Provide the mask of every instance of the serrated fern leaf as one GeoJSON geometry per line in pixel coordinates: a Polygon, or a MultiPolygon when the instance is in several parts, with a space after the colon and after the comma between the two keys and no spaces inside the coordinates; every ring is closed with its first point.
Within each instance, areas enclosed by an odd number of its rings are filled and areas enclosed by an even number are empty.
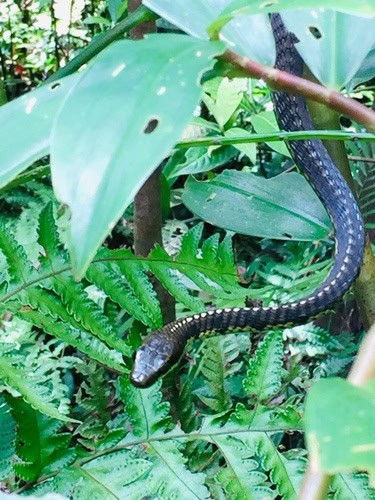
{"type": "Polygon", "coordinates": [[[79,365],[78,372],[84,376],[84,380],[80,386],[76,396],[77,410],[79,414],[79,419],[84,421],[77,428],[75,432],[87,439],[98,439],[106,436],[109,430],[106,424],[111,420],[110,403],[111,402],[110,393],[113,386],[105,370],[92,361],[88,365],[84,364],[79,365]]]}
{"type": "Polygon", "coordinates": [[[160,381],[155,384],[151,387],[147,389],[139,389],[134,387],[130,382],[128,378],[122,377],[119,381],[120,396],[125,406],[125,410],[132,424],[132,434],[138,437],[142,437],[148,439],[157,432],[165,431],[170,421],[169,410],[169,404],[166,402],[162,402],[162,395],[160,391],[161,383],[160,381]]]}
{"type": "Polygon", "coordinates": [[[113,329],[108,319],[103,314],[99,306],[89,299],[84,289],[82,284],[74,282],[72,278],[62,275],[51,278],[52,287],[55,292],[61,297],[67,310],[73,317],[77,321],[87,330],[96,336],[110,347],[117,350],[125,355],[129,355],[129,350],[126,344],[117,334],[113,329]]]}
{"type": "Polygon", "coordinates": [[[73,462],[76,457],[74,449],[69,448],[72,434],[59,432],[62,426],[61,422],[51,419],[35,410],[20,398],[13,398],[9,397],[9,403],[12,409],[12,413],[17,425],[17,432],[16,451],[20,461],[14,464],[16,475],[27,481],[32,481],[38,478],[42,474],[48,474],[57,471],[73,462]]]}
{"type": "Polygon", "coordinates": [[[152,315],[145,304],[144,298],[136,295],[125,280],[122,275],[112,263],[104,262],[96,262],[91,265],[87,272],[87,279],[92,283],[105,292],[112,301],[118,304],[133,317],[148,326],[158,328],[152,315]]]}
{"type": "Polygon", "coordinates": [[[0,219],[0,248],[6,259],[8,267],[8,272],[10,279],[13,283],[21,283],[26,280],[26,276],[31,273],[31,268],[26,255],[22,248],[16,241],[13,235],[7,228],[6,224],[0,219]]]}
{"type": "Polygon", "coordinates": [[[12,471],[13,456],[15,452],[15,448],[14,445],[16,436],[15,431],[15,423],[8,405],[6,401],[3,397],[0,397],[0,480],[6,479],[12,471]]]}
{"type": "Polygon", "coordinates": [[[269,434],[261,432],[262,433],[256,433],[254,444],[256,444],[257,454],[261,461],[264,470],[268,472],[273,484],[276,486],[278,493],[282,498],[293,499],[298,497],[298,491],[296,491],[295,486],[289,475],[282,456],[277,450],[269,434]]]}
{"type": "Polygon", "coordinates": [[[250,396],[262,401],[270,398],[275,395],[281,386],[283,359],[283,340],[281,331],[275,330],[269,332],[258,347],[254,358],[250,360],[247,375],[243,382],[244,389],[250,396]]]}
{"type": "Polygon", "coordinates": [[[133,255],[129,250],[129,260],[119,260],[116,263],[121,273],[126,284],[135,296],[139,298],[145,311],[146,311],[152,321],[153,325],[157,328],[162,326],[163,320],[160,305],[155,291],[147,274],[148,268],[143,259],[135,260],[133,255]]]}
{"type": "Polygon", "coordinates": [[[183,384],[180,390],[179,395],[176,402],[176,408],[178,413],[179,419],[182,429],[186,432],[190,432],[197,427],[197,417],[195,408],[193,403],[192,394],[192,385],[191,381],[188,377],[183,384]]]}
{"type": "Polygon", "coordinates": [[[375,489],[369,486],[369,479],[367,475],[358,473],[359,474],[339,474],[335,475],[331,484],[331,490],[333,491],[335,500],[375,500],[375,489]]]}
{"type": "Polygon", "coordinates": [[[151,255],[151,258],[148,262],[150,269],[164,287],[172,295],[181,303],[186,307],[192,311],[197,312],[203,311],[205,307],[202,301],[192,295],[181,282],[181,277],[176,274],[176,271],[170,268],[170,257],[164,249],[160,247],[154,249],[151,255]],[[156,259],[160,259],[157,262],[156,259]]]}
{"type": "Polygon", "coordinates": [[[43,259],[51,262],[53,258],[59,255],[60,249],[60,243],[55,221],[53,213],[53,207],[52,203],[48,203],[42,210],[40,214],[39,221],[39,226],[38,241],[39,245],[43,248],[44,252],[43,259]]]}
{"type": "Polygon", "coordinates": [[[230,365],[238,356],[240,352],[238,344],[234,336],[218,337],[209,338],[204,341],[203,352],[202,358],[200,362],[198,370],[202,372],[206,380],[204,393],[198,393],[198,396],[204,404],[218,413],[222,412],[229,409],[231,404],[230,397],[226,385],[226,377],[231,374],[230,365]]]}
{"type": "Polygon", "coordinates": [[[187,461],[180,451],[178,442],[171,440],[166,441],[154,441],[148,445],[147,452],[157,457],[148,481],[150,492],[152,494],[157,494],[166,499],[173,498],[205,499],[209,497],[209,492],[204,484],[205,474],[190,472],[185,465],[187,461]]]}
{"type": "MultiPolygon", "coordinates": [[[[236,270],[234,263],[233,254],[231,243],[231,239],[228,235],[220,244],[218,239],[218,235],[215,235],[205,241],[200,249],[199,244],[202,234],[203,226],[199,224],[188,231],[183,237],[181,249],[178,255],[172,259],[164,250],[157,246],[150,254],[147,261],[152,271],[158,275],[158,267],[162,268],[166,266],[193,282],[201,290],[222,298],[246,298],[246,290],[239,286],[236,270]]],[[[181,291],[179,289],[173,290],[173,281],[169,284],[172,286],[171,292],[176,298],[180,297],[189,308],[192,306],[196,308],[201,306],[197,303],[188,305],[187,298],[180,295],[181,291]]]]}
{"type": "Polygon", "coordinates": [[[72,420],[59,411],[60,403],[51,401],[52,396],[50,392],[50,388],[46,385],[44,380],[37,377],[35,381],[24,369],[16,367],[12,362],[12,358],[10,357],[0,356],[0,379],[4,381],[10,388],[19,392],[25,400],[34,408],[53,418],[68,421],[72,420]]]}
{"type": "Polygon", "coordinates": [[[239,438],[232,435],[216,436],[212,440],[218,447],[223,456],[225,457],[226,467],[221,469],[215,476],[216,481],[222,485],[228,498],[244,499],[263,498],[274,498],[274,493],[266,486],[267,476],[260,470],[258,462],[254,459],[256,448],[251,435],[239,438]]]}
{"type": "Polygon", "coordinates": [[[76,329],[69,324],[57,321],[52,317],[46,314],[36,310],[26,310],[18,313],[21,318],[39,328],[41,328],[47,333],[59,339],[76,348],[93,359],[104,365],[121,373],[126,372],[125,366],[122,362],[121,355],[116,351],[111,349],[105,344],[87,332],[81,329],[76,329]]]}

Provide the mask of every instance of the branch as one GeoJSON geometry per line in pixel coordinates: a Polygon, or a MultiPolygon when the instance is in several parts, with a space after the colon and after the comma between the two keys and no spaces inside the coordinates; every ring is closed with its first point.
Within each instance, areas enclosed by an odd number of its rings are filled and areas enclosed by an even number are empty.
{"type": "Polygon", "coordinates": [[[249,76],[255,78],[262,79],[272,88],[276,90],[302,96],[307,99],[311,99],[327,106],[332,109],[349,117],[355,121],[362,124],[371,131],[375,132],[375,112],[356,101],[343,95],[339,92],[332,91],[321,85],[277,69],[260,64],[236,53],[228,49],[219,59],[235,65],[240,68],[249,76]]]}

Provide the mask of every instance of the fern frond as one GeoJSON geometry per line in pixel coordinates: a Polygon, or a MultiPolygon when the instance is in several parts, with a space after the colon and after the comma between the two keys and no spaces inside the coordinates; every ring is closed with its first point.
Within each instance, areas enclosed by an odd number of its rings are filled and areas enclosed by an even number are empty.
{"type": "Polygon", "coordinates": [[[107,347],[107,345],[94,337],[87,332],[81,329],[76,329],[70,325],[56,320],[51,316],[36,310],[25,310],[18,313],[21,318],[48,333],[74,347],[91,358],[106,366],[124,374],[127,370],[122,362],[121,356],[118,352],[107,347]]]}
{"type": "Polygon", "coordinates": [[[197,427],[197,417],[195,408],[193,403],[192,396],[192,385],[191,381],[188,377],[181,387],[176,403],[176,408],[178,413],[179,419],[182,429],[186,432],[190,432],[197,427]]]}
{"type": "MultiPolygon", "coordinates": [[[[132,317],[153,328],[160,326],[161,311],[157,310],[156,319],[147,306],[149,302],[146,297],[142,294],[137,295],[116,266],[110,262],[94,262],[89,268],[87,272],[87,279],[92,283],[96,285],[99,289],[104,290],[108,297],[114,302],[120,305],[121,308],[129,313],[132,317]]],[[[148,280],[148,278],[142,273],[142,280],[148,280]]],[[[147,284],[147,291],[149,289],[147,284]]]]}
{"type": "Polygon", "coordinates": [[[298,493],[295,489],[295,486],[289,475],[282,456],[277,450],[270,436],[266,433],[257,433],[255,441],[257,449],[257,454],[260,458],[264,470],[268,472],[273,484],[276,486],[278,493],[282,498],[289,498],[287,499],[297,498],[298,493]]]}
{"type": "Polygon", "coordinates": [[[225,491],[228,498],[242,498],[246,499],[261,498],[274,498],[274,494],[271,489],[267,487],[267,476],[260,470],[258,462],[254,459],[256,448],[250,435],[242,438],[231,435],[225,436],[217,436],[212,440],[218,447],[223,456],[225,457],[226,465],[215,477],[216,481],[221,484],[225,491]]]}
{"type": "Polygon", "coordinates": [[[160,391],[161,381],[146,389],[139,389],[134,387],[130,382],[128,378],[122,377],[119,380],[119,386],[120,396],[125,406],[125,410],[132,424],[132,432],[135,436],[148,438],[158,432],[165,431],[171,420],[169,414],[169,404],[166,402],[162,402],[162,395],[160,391]]]}
{"type": "Polygon", "coordinates": [[[283,343],[282,332],[278,330],[274,330],[269,332],[259,346],[257,350],[254,358],[250,360],[247,375],[243,382],[244,388],[248,395],[260,401],[266,400],[275,395],[280,388],[281,384],[283,361],[283,343]]]}
{"type": "Polygon", "coordinates": [[[63,424],[56,420],[52,420],[48,417],[38,412],[20,398],[9,397],[9,403],[12,409],[12,413],[17,425],[17,432],[16,451],[20,461],[14,464],[14,468],[16,475],[27,481],[33,481],[43,474],[49,474],[57,471],[69,465],[75,460],[76,456],[75,450],[69,447],[71,439],[71,434],[60,432],[63,424]]]}
{"type": "Polygon", "coordinates": [[[89,331],[110,347],[125,355],[129,355],[129,349],[125,342],[121,339],[113,329],[109,321],[104,315],[100,307],[91,300],[89,300],[82,284],[74,282],[72,278],[62,275],[51,278],[52,287],[55,292],[60,296],[69,314],[84,327],[83,328],[89,331]]]}
{"type": "MultiPolygon", "coordinates": [[[[43,378],[35,377],[35,381],[27,371],[14,365],[14,360],[9,356],[0,356],[0,377],[11,389],[19,392],[25,400],[34,408],[53,418],[59,419],[67,421],[73,420],[60,412],[61,405],[61,401],[52,401],[53,395],[49,386],[43,378]]],[[[65,404],[62,409],[68,410],[65,404]]]]}
{"type": "Polygon", "coordinates": [[[87,439],[93,439],[97,440],[106,436],[109,431],[107,424],[111,420],[110,403],[110,394],[112,385],[106,372],[103,368],[97,366],[96,363],[90,362],[88,365],[84,364],[79,365],[78,370],[85,377],[76,395],[76,400],[78,407],[76,411],[83,422],[77,428],[75,433],[80,435],[87,439]]]}
{"type": "Polygon", "coordinates": [[[15,428],[15,423],[8,404],[4,398],[0,395],[0,480],[6,479],[12,471],[12,465],[15,448],[14,446],[16,437],[15,428]]]}
{"type": "Polygon", "coordinates": [[[375,500],[375,489],[370,487],[368,475],[358,473],[356,474],[339,474],[335,475],[331,484],[331,491],[333,491],[333,498],[336,500],[375,500]]]}
{"type": "Polygon", "coordinates": [[[239,344],[234,335],[230,335],[223,337],[214,337],[206,339],[203,346],[203,354],[198,367],[198,372],[201,371],[206,380],[203,390],[197,393],[198,396],[203,403],[216,412],[220,413],[230,408],[230,397],[226,385],[226,378],[234,373],[233,366],[231,370],[231,364],[240,354],[239,344]]]}
{"type": "Polygon", "coordinates": [[[8,229],[4,221],[0,220],[0,248],[6,259],[8,267],[8,274],[12,283],[21,283],[27,279],[27,275],[31,273],[31,267],[28,261],[26,254],[20,245],[18,244],[13,235],[8,229]]]}
{"type": "Polygon", "coordinates": [[[165,441],[154,441],[148,445],[148,453],[157,457],[152,472],[149,477],[149,485],[150,493],[157,493],[163,498],[196,498],[197,500],[209,498],[209,492],[204,484],[205,476],[201,473],[191,473],[186,466],[187,459],[183,455],[179,449],[181,443],[171,440],[165,441]]]}

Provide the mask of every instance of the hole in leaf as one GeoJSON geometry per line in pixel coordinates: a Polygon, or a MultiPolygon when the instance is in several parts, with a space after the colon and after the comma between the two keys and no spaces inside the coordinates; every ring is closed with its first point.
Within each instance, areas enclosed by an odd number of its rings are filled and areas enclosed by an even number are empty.
{"type": "Polygon", "coordinates": [[[283,235],[284,236],[289,239],[292,239],[292,235],[288,233],[284,232],[283,235]]]}
{"type": "Polygon", "coordinates": [[[155,130],[159,124],[159,120],[155,118],[153,118],[149,120],[146,126],[143,131],[146,134],[150,134],[155,131],[155,130]]]}
{"type": "Polygon", "coordinates": [[[340,123],[343,127],[348,128],[352,126],[352,122],[349,118],[345,116],[341,116],[339,120],[340,120],[340,123]]]}
{"type": "Polygon", "coordinates": [[[49,88],[51,89],[49,90],[53,90],[52,91],[60,87],[61,87],[61,82],[54,82],[56,83],[52,83],[49,88]]]}
{"type": "Polygon", "coordinates": [[[320,39],[322,38],[322,34],[320,30],[315,26],[309,26],[308,29],[311,34],[312,34],[315,39],[320,39]]]}

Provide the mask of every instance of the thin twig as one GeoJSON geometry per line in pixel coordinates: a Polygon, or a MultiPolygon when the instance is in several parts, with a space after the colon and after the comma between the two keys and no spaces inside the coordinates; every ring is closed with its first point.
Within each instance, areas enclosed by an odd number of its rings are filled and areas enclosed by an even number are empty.
{"type": "Polygon", "coordinates": [[[375,163],[375,158],[366,157],[358,156],[348,155],[348,159],[351,161],[360,161],[366,163],[375,163]]]}

